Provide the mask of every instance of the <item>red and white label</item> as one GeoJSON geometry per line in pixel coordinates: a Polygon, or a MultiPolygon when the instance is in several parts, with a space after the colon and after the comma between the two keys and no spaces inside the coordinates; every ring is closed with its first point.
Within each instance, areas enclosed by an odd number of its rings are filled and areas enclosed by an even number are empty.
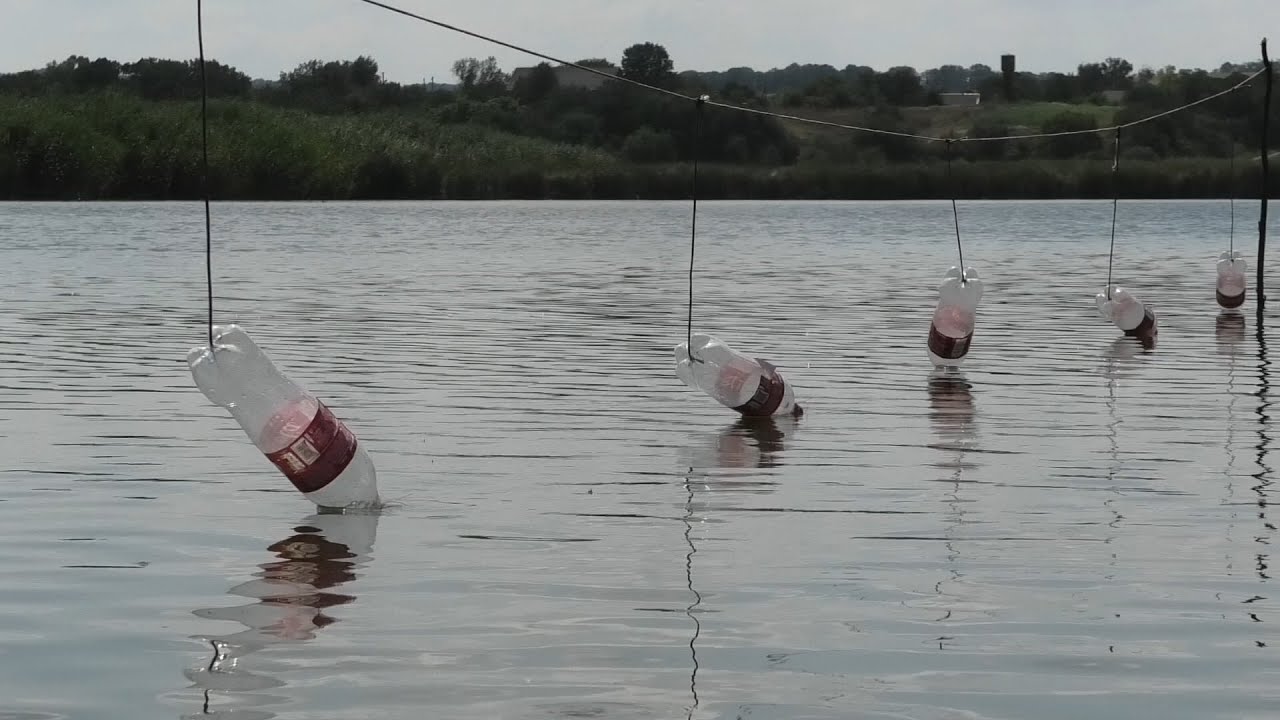
{"type": "Polygon", "coordinates": [[[929,350],[939,357],[945,359],[956,359],[963,358],[969,350],[973,335],[972,330],[964,336],[957,338],[949,336],[941,332],[935,325],[931,325],[927,343],[929,350]]]}
{"type": "MultiPolygon", "coordinates": [[[[346,469],[355,455],[358,439],[323,403],[319,403],[315,416],[307,427],[292,444],[281,450],[267,454],[267,458],[288,478],[297,489],[305,494],[317,491],[325,487],[346,469]]],[[[288,422],[289,418],[276,417],[272,422],[288,422]]]]}
{"type": "MultiPolygon", "coordinates": [[[[785,395],[786,387],[785,381],[772,364],[764,360],[756,359],[765,372],[760,378],[755,392],[749,400],[733,409],[745,416],[756,417],[767,417],[772,415],[780,406],[785,395]]],[[[741,388],[741,379],[738,384],[741,388]]]]}

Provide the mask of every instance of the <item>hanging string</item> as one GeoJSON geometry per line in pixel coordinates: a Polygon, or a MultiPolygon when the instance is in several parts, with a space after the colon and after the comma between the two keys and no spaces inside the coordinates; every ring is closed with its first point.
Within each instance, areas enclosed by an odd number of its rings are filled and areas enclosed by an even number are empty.
{"type": "Polygon", "coordinates": [[[1236,139],[1234,131],[1231,138],[1229,165],[1229,188],[1230,218],[1229,245],[1229,256],[1234,262],[1234,202],[1237,192],[1237,181],[1235,165],[1236,145],[1236,139]]]}
{"type": "Polygon", "coordinates": [[[698,200],[698,176],[699,158],[702,142],[704,107],[709,96],[704,95],[696,99],[696,109],[691,190],[692,202],[690,248],[688,276],[687,333],[687,342],[686,347],[691,361],[700,363],[705,362],[694,355],[692,341],[693,300],[694,296],[693,285],[696,243],[697,204],[698,200]]]}
{"type": "MultiPolygon", "coordinates": [[[[361,3],[523,53],[544,60],[575,68],[585,72],[661,94],[720,108],[796,122],[866,133],[915,139],[927,142],[947,142],[949,138],[838,123],[714,101],[705,96],[696,97],[645,83],[598,69],[567,61],[415,13],[378,0],[356,0],[361,3]]],[[[984,142],[1055,137],[1106,132],[1135,126],[1182,111],[1238,90],[1263,73],[1265,69],[1260,69],[1230,88],[1175,108],[1119,125],[1083,130],[986,137],[956,137],[953,142],[984,142]]]]}
{"type": "Polygon", "coordinates": [[[205,246],[207,301],[207,329],[210,352],[214,351],[214,299],[212,265],[211,219],[208,167],[207,81],[206,76],[202,21],[202,0],[197,0],[197,23],[200,73],[201,107],[201,148],[202,152],[201,177],[201,186],[203,198],[205,221],[205,246]]]}
{"type": "Polygon", "coordinates": [[[1119,185],[1118,180],[1118,170],[1120,155],[1120,129],[1116,127],[1115,134],[1113,163],[1112,170],[1113,210],[1111,225],[1111,237],[1108,261],[1108,267],[1106,289],[1106,295],[1109,301],[1111,297],[1112,271],[1115,243],[1119,185]]]}
{"type": "Polygon", "coordinates": [[[951,198],[956,239],[961,275],[961,284],[966,286],[965,268],[958,215],[956,196],[955,183],[953,179],[952,170],[953,139],[948,138],[945,144],[946,154],[946,177],[951,198]]]}

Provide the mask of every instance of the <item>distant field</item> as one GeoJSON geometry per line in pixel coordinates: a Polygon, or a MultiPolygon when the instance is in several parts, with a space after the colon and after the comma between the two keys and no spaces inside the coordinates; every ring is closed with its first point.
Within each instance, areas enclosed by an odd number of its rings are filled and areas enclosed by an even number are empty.
{"type": "MultiPolygon", "coordinates": [[[[999,104],[972,107],[950,106],[909,107],[900,109],[900,118],[883,117],[875,121],[872,110],[867,108],[824,109],[816,108],[775,108],[778,112],[848,125],[877,127],[943,138],[953,132],[959,135],[967,134],[973,127],[1004,125],[1012,132],[1036,132],[1050,118],[1062,112],[1072,112],[1094,116],[1101,127],[1110,124],[1121,106],[1039,102],[1009,105],[999,104]]],[[[801,143],[820,137],[842,134],[847,130],[793,121],[784,121],[784,126],[801,143]]]]}

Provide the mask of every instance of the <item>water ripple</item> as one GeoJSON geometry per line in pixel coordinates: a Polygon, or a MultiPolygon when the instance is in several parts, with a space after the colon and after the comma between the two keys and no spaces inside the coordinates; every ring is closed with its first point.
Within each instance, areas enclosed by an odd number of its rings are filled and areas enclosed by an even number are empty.
{"type": "Polygon", "coordinates": [[[0,427],[10,445],[0,476],[0,718],[562,718],[1262,718],[1280,705],[1274,651],[1271,352],[1252,315],[1220,315],[1213,301],[1213,264],[1225,241],[1226,202],[1122,202],[1115,278],[1157,309],[1161,334],[1154,350],[1120,337],[1093,309],[1106,274],[1109,203],[967,202],[959,206],[967,259],[988,283],[972,351],[960,376],[931,375],[923,347],[937,285],[955,257],[948,203],[706,203],[700,206],[696,326],[780,367],[808,412],[800,419],[746,424],[674,379],[671,348],[684,337],[687,203],[240,203],[214,205],[218,320],[242,322],[287,373],[319,393],[356,431],[377,462],[384,494],[402,505],[384,517],[315,516],[228,418],[192,388],[182,357],[204,338],[202,212],[197,204],[6,204],[0,242],[7,270],[0,282],[0,427]]]}

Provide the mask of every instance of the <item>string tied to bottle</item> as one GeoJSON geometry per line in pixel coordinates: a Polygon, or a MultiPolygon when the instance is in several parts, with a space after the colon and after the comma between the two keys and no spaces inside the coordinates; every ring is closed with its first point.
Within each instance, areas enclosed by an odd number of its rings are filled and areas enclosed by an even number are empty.
{"type": "Polygon", "coordinates": [[[928,356],[936,368],[956,368],[969,351],[976,323],[976,311],[984,290],[976,269],[965,266],[961,231],[958,216],[956,184],[952,168],[954,138],[946,138],[945,143],[946,177],[951,203],[959,264],[950,268],[938,288],[939,296],[932,318],[927,341],[928,356]]]}
{"type": "Polygon", "coordinates": [[[213,284],[210,197],[208,177],[207,83],[203,41],[202,0],[196,2],[200,74],[202,145],[201,181],[204,199],[208,345],[191,349],[186,360],[195,383],[208,400],[228,410],[258,449],[302,494],[323,509],[375,509],[381,506],[373,463],[354,434],[323,402],[281,373],[245,331],[236,325],[215,326],[213,318],[213,284]]]}
{"type": "Polygon", "coordinates": [[[1215,295],[1218,305],[1225,310],[1234,311],[1242,306],[1245,299],[1247,283],[1245,273],[1248,265],[1239,251],[1234,250],[1234,202],[1236,191],[1236,171],[1235,166],[1236,144],[1235,134],[1232,133],[1229,157],[1229,249],[1219,255],[1216,265],[1216,282],[1215,295]]]}
{"type": "Polygon", "coordinates": [[[783,414],[801,415],[804,411],[795,403],[793,390],[773,364],[763,359],[753,359],[735,351],[722,341],[710,335],[693,332],[694,273],[696,256],[698,191],[698,170],[703,136],[705,108],[710,98],[707,94],[695,98],[694,141],[692,161],[691,196],[692,200],[686,329],[686,341],[675,347],[676,374],[686,385],[700,389],[722,404],[748,417],[766,417],[783,414]]]}
{"type": "MultiPolygon", "coordinates": [[[[953,215],[956,243],[960,269],[965,267],[960,226],[958,216],[956,185],[953,174],[952,166],[954,137],[947,137],[945,141],[946,177],[953,215]]],[[[967,280],[962,274],[960,280],[961,284],[965,284],[967,280]]]]}
{"type": "Polygon", "coordinates": [[[1111,298],[1112,276],[1118,209],[1118,198],[1119,190],[1118,173],[1120,157],[1120,151],[1121,129],[1117,126],[1114,136],[1113,163],[1111,169],[1112,201],[1112,212],[1106,288],[1108,300],[1111,298]]]}
{"type": "Polygon", "coordinates": [[[699,158],[702,141],[704,108],[710,96],[704,94],[697,98],[695,104],[695,123],[691,185],[691,196],[692,204],[691,217],[690,250],[688,273],[688,289],[686,335],[686,346],[691,361],[697,363],[703,362],[693,351],[692,333],[694,290],[694,278],[697,232],[698,186],[698,174],[699,158]]]}
{"type": "Polygon", "coordinates": [[[1157,333],[1157,319],[1155,313],[1131,291],[1113,284],[1113,272],[1118,212],[1121,129],[1117,127],[1115,131],[1111,172],[1112,186],[1112,212],[1110,246],[1108,256],[1107,283],[1103,291],[1095,296],[1095,303],[1100,314],[1111,322],[1127,336],[1137,338],[1144,347],[1152,347],[1157,333]]]}

